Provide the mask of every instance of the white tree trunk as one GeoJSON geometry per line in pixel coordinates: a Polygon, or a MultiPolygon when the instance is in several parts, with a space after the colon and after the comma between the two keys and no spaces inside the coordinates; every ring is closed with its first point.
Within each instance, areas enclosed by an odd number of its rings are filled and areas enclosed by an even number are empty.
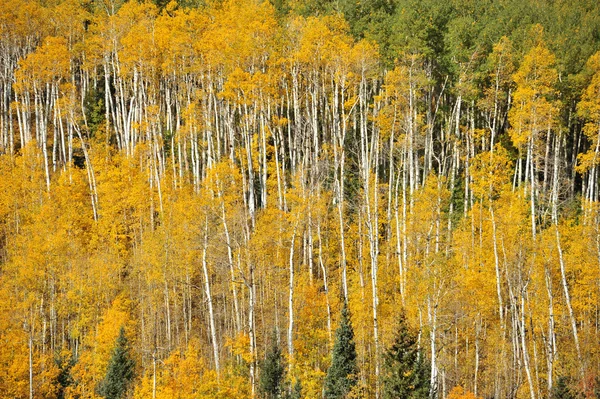
{"type": "Polygon", "coordinates": [[[208,232],[208,217],[206,217],[205,222],[203,246],[202,259],[202,264],[204,277],[205,293],[207,299],[209,314],[209,320],[211,337],[211,341],[213,349],[213,354],[215,366],[215,370],[219,379],[220,374],[220,369],[219,354],[216,329],[214,312],[209,277],[207,263],[208,232]]]}

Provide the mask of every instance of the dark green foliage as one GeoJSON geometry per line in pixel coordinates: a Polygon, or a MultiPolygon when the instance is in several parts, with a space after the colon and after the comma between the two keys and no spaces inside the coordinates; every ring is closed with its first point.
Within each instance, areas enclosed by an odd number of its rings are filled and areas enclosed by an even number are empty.
{"type": "Polygon", "coordinates": [[[152,2],[156,5],[159,10],[165,9],[163,8],[171,1],[169,0],[153,0],[152,2]]]}
{"type": "Polygon", "coordinates": [[[452,15],[452,10],[451,3],[446,1],[430,0],[399,0],[396,7],[396,11],[394,19],[394,37],[390,39],[392,42],[392,49],[397,52],[420,53],[432,58],[438,59],[445,53],[445,34],[447,30],[447,24],[452,15]]]}
{"type": "Polygon", "coordinates": [[[444,209],[444,212],[449,213],[450,211],[450,203],[452,206],[452,214],[448,216],[450,216],[453,225],[456,226],[464,214],[464,180],[461,175],[455,178],[453,190],[447,208],[444,209]]]}
{"type": "Polygon", "coordinates": [[[418,347],[416,335],[409,328],[405,317],[403,313],[400,317],[397,333],[394,342],[384,355],[384,359],[382,375],[383,399],[390,399],[401,398],[412,399],[425,399],[429,397],[430,387],[429,374],[424,357],[418,347]]]}
{"type": "Polygon", "coordinates": [[[274,333],[271,342],[271,346],[266,354],[266,358],[262,363],[259,381],[259,390],[263,398],[270,399],[280,398],[282,391],[285,370],[284,369],[283,359],[281,349],[278,344],[276,335],[274,333]]]}
{"type": "Polygon", "coordinates": [[[284,360],[281,349],[278,343],[276,334],[274,332],[271,339],[271,345],[267,351],[264,361],[261,363],[258,389],[261,398],[270,399],[300,399],[302,388],[300,380],[298,378],[292,388],[291,383],[285,383],[285,367],[284,360]]]}
{"type": "Polygon", "coordinates": [[[389,57],[389,39],[393,34],[393,18],[396,8],[396,0],[373,0],[367,1],[341,0],[339,3],[339,10],[348,22],[352,35],[358,39],[366,38],[374,41],[378,43],[382,54],[386,60],[393,61],[393,57],[389,57]]]}
{"type": "Polygon", "coordinates": [[[448,74],[452,84],[459,78],[459,64],[469,65],[474,73],[478,63],[491,51],[492,47],[503,36],[509,37],[515,45],[517,55],[522,56],[527,50],[531,26],[538,24],[543,25],[548,44],[556,55],[559,68],[565,74],[578,73],[586,61],[597,49],[600,42],[600,2],[593,0],[580,0],[575,4],[569,0],[509,0],[500,2],[492,0],[371,0],[367,1],[345,0],[310,0],[299,2],[287,0],[270,0],[280,18],[292,14],[306,16],[339,13],[343,14],[355,39],[367,38],[378,43],[384,65],[390,68],[402,52],[423,54],[434,67],[435,78],[443,82],[448,74]]]}
{"type": "Polygon", "coordinates": [[[336,332],[336,338],[333,349],[331,365],[328,370],[324,385],[325,398],[330,399],[344,398],[357,383],[357,379],[358,369],[356,360],[357,356],[355,346],[353,329],[349,318],[349,314],[346,303],[344,305],[341,314],[340,324],[336,332]]]}
{"type": "Polygon", "coordinates": [[[589,57],[597,51],[600,40],[600,2],[593,0],[579,0],[575,3],[567,0],[559,0],[554,3],[551,23],[543,25],[552,39],[560,69],[568,73],[575,73],[582,69],[589,57]],[[573,32],[576,34],[564,34],[567,32],[573,32]]]}
{"type": "MultiPolygon", "coordinates": [[[[306,0],[304,1],[294,2],[295,3],[293,10],[295,14],[297,14],[305,17],[319,15],[319,16],[331,14],[336,11],[336,3],[332,0],[306,0]]],[[[282,3],[287,4],[291,4],[293,2],[289,1],[282,1],[282,3]]],[[[280,8],[283,6],[279,6],[280,8]]]]}
{"type": "Polygon", "coordinates": [[[560,376],[557,380],[553,387],[550,395],[550,399],[576,399],[583,398],[583,396],[576,388],[572,386],[572,382],[570,378],[564,376],[560,376]]]}
{"type": "Polygon", "coordinates": [[[116,345],[113,349],[111,358],[109,362],[106,375],[103,381],[101,382],[98,390],[100,395],[108,399],[120,399],[125,397],[128,389],[135,375],[135,363],[130,354],[129,343],[125,335],[125,329],[121,327],[119,335],[116,341],[116,345]]]}
{"type": "Polygon", "coordinates": [[[71,373],[71,369],[76,363],[74,359],[68,356],[64,356],[58,355],[55,360],[57,366],[59,370],[59,373],[57,377],[58,388],[57,397],[59,399],[64,399],[64,394],[65,388],[70,386],[74,383],[71,373]]]}
{"type": "Polygon", "coordinates": [[[281,19],[288,15],[291,10],[287,0],[270,0],[270,2],[273,6],[275,10],[276,14],[279,19],[281,19]]]}
{"type": "Polygon", "coordinates": [[[96,87],[92,87],[87,93],[85,97],[84,104],[86,120],[91,136],[97,131],[99,126],[105,121],[105,114],[106,110],[104,102],[105,93],[104,84],[100,84],[96,87]]]}

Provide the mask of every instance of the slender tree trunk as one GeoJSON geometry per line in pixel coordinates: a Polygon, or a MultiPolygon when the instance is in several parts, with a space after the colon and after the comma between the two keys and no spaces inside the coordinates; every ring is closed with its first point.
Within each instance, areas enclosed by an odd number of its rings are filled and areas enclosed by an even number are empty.
{"type": "Polygon", "coordinates": [[[208,305],[211,340],[216,373],[218,379],[220,377],[220,373],[219,350],[218,345],[214,311],[209,277],[207,263],[208,235],[208,216],[206,216],[205,220],[203,244],[202,261],[202,265],[204,277],[205,293],[208,305]]]}
{"type": "Polygon", "coordinates": [[[555,233],[557,248],[559,256],[559,262],[561,274],[561,280],[566,303],[573,335],[574,342],[581,373],[583,374],[584,368],[581,352],[576,320],[572,306],[570,294],[566,277],[566,271],[565,264],[558,225],[555,225],[555,233]]]}
{"type": "Polygon", "coordinates": [[[328,275],[326,267],[324,263],[323,258],[322,236],[321,232],[320,221],[317,224],[317,230],[319,245],[319,262],[323,275],[323,280],[327,311],[327,328],[330,346],[333,342],[332,335],[331,309],[329,298],[328,279],[328,275]]]}
{"type": "Polygon", "coordinates": [[[290,372],[292,371],[293,365],[294,348],[293,343],[294,315],[293,311],[294,289],[294,249],[298,226],[298,220],[294,226],[290,245],[289,262],[289,295],[288,310],[289,316],[287,336],[287,340],[290,372]]]}
{"type": "Polygon", "coordinates": [[[521,346],[523,357],[522,357],[527,378],[530,394],[531,399],[535,399],[536,398],[534,385],[529,362],[529,355],[527,350],[526,339],[525,314],[525,298],[524,293],[521,293],[520,318],[519,327],[520,325],[520,330],[521,346]]]}
{"type": "Polygon", "coordinates": [[[501,275],[500,271],[498,250],[497,239],[497,229],[493,207],[493,206],[490,200],[489,210],[491,217],[493,238],[494,260],[495,264],[496,284],[496,288],[498,300],[498,305],[500,322],[502,330],[506,328],[504,320],[504,310],[501,287],[501,275]]]}
{"type": "Polygon", "coordinates": [[[33,375],[33,335],[32,326],[30,326],[30,330],[28,340],[29,362],[29,398],[32,399],[34,398],[33,375]]]}
{"type": "Polygon", "coordinates": [[[554,368],[554,361],[556,357],[555,325],[554,314],[554,302],[552,285],[551,272],[547,266],[545,269],[545,275],[546,287],[548,295],[548,310],[549,314],[548,321],[548,334],[546,346],[547,346],[547,384],[548,394],[552,393],[554,368]]]}

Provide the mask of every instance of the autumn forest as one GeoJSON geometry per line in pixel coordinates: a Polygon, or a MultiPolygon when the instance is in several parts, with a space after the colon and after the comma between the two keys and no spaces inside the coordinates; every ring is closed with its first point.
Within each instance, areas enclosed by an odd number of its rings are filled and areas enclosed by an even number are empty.
{"type": "Polygon", "coordinates": [[[600,4],[593,0],[178,0],[0,0],[0,398],[115,399],[268,398],[556,399],[600,398],[600,4]]]}

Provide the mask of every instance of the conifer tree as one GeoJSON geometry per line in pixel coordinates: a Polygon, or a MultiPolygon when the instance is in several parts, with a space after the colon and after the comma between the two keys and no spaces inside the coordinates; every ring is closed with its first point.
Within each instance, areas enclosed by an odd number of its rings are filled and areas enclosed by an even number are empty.
{"type": "Polygon", "coordinates": [[[430,390],[429,375],[423,355],[419,349],[416,335],[410,331],[405,315],[402,313],[399,319],[399,323],[396,337],[394,342],[390,348],[385,352],[382,377],[383,393],[383,399],[401,398],[412,399],[424,399],[429,397],[430,390]]]}
{"type": "Polygon", "coordinates": [[[570,386],[570,382],[568,377],[562,376],[558,378],[556,384],[552,388],[550,396],[550,399],[575,399],[583,397],[577,393],[578,392],[570,386]]]}
{"type": "Polygon", "coordinates": [[[293,386],[293,388],[291,394],[289,395],[289,399],[301,399],[302,395],[302,385],[300,379],[297,379],[293,386]]]}
{"type": "Polygon", "coordinates": [[[118,337],[109,362],[106,375],[99,388],[99,394],[107,399],[120,399],[125,397],[130,384],[135,376],[135,362],[131,357],[129,352],[130,350],[129,343],[125,335],[124,327],[121,327],[118,337]]]}
{"type": "Polygon", "coordinates": [[[71,374],[71,370],[75,363],[75,359],[60,354],[55,360],[57,368],[59,369],[59,373],[57,377],[57,382],[58,388],[57,395],[57,399],[65,399],[65,390],[74,383],[73,378],[71,374]]]}
{"type": "Polygon", "coordinates": [[[283,380],[285,372],[283,362],[282,353],[275,334],[273,334],[271,345],[267,353],[261,369],[259,384],[259,389],[262,396],[266,399],[275,399],[281,397],[283,380]]]}
{"type": "Polygon", "coordinates": [[[340,324],[336,332],[336,339],[334,345],[332,356],[331,365],[328,370],[324,385],[325,398],[330,399],[345,398],[351,390],[356,385],[358,370],[356,361],[357,355],[354,340],[354,332],[349,317],[349,313],[347,308],[347,304],[344,304],[341,314],[340,324]]]}

